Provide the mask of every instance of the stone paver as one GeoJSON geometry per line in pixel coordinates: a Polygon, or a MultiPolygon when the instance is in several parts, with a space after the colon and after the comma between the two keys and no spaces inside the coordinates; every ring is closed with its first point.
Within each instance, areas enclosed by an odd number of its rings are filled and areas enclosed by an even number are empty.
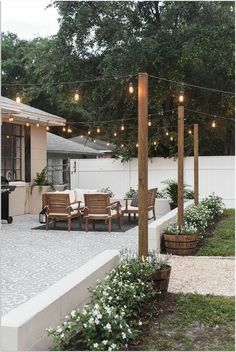
{"type": "Polygon", "coordinates": [[[137,249],[137,226],[125,232],[94,232],[58,231],[32,230],[31,228],[39,226],[38,217],[33,215],[25,215],[23,216],[15,216],[13,224],[2,224],[1,239],[1,259],[2,263],[1,268],[1,296],[2,314],[6,313],[31,298],[85,263],[90,259],[107,249],[115,249],[120,250],[124,248],[137,249]]]}
{"type": "MultiPolygon", "coordinates": [[[[60,231],[30,230],[38,225],[38,216],[26,215],[24,216],[15,216],[13,224],[3,224],[1,234],[1,292],[2,314],[6,313],[39,293],[85,263],[90,259],[107,249],[119,249],[129,248],[137,251],[138,226],[124,232],[92,232],[60,231]]],[[[234,295],[234,258],[208,257],[183,257],[173,256],[171,262],[172,269],[169,290],[173,292],[194,292],[202,294],[226,295],[230,296],[234,295]]]]}

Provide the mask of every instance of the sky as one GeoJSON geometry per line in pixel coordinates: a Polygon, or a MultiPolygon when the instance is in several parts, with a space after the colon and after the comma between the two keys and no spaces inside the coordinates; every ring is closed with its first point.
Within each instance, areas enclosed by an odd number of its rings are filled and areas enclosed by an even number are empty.
{"type": "Polygon", "coordinates": [[[5,32],[9,31],[17,34],[20,39],[25,39],[29,40],[39,36],[43,37],[52,35],[57,33],[59,27],[57,20],[58,17],[57,10],[54,8],[45,9],[50,2],[50,0],[1,0],[1,31],[5,32]]]}

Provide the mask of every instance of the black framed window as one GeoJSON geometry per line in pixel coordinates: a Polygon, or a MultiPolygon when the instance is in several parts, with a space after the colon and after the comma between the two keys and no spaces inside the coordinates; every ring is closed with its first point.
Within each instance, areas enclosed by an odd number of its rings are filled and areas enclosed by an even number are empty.
{"type": "Polygon", "coordinates": [[[1,152],[1,171],[2,175],[10,181],[18,181],[22,180],[22,154],[23,132],[23,126],[19,125],[7,123],[3,123],[2,126],[1,152]]]}

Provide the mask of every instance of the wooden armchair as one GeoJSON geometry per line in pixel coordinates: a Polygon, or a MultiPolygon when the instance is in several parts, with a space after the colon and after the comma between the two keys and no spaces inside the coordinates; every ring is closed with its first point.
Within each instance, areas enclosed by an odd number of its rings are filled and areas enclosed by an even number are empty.
{"type": "Polygon", "coordinates": [[[43,203],[43,207],[45,207],[46,211],[46,230],[48,230],[48,224],[50,220],[54,220],[54,224],[56,225],[56,221],[59,220],[66,220],[68,225],[68,231],[70,231],[71,227],[71,219],[74,218],[79,218],[80,216],[80,202],[78,202],[70,203],[69,193],[56,193],[50,192],[52,193],[47,193],[43,194],[43,198],[42,199],[43,203]]]}
{"type": "MultiPolygon", "coordinates": [[[[128,214],[130,220],[131,213],[132,215],[133,213],[135,217],[139,212],[138,205],[138,194],[133,198],[125,198],[125,206],[126,207],[122,208],[122,216],[124,216],[124,214],[128,214]]],[[[155,202],[156,198],[157,188],[153,188],[153,189],[148,190],[148,211],[152,211],[154,220],[156,220],[155,207],[155,202]]]]}
{"type": "Polygon", "coordinates": [[[120,202],[114,202],[110,203],[110,198],[108,194],[102,194],[98,193],[96,194],[84,194],[85,203],[84,212],[85,228],[88,232],[88,221],[93,219],[93,229],[95,229],[95,220],[105,220],[106,224],[108,221],[108,231],[111,232],[112,226],[112,219],[118,219],[119,228],[121,228],[121,223],[120,202]]]}

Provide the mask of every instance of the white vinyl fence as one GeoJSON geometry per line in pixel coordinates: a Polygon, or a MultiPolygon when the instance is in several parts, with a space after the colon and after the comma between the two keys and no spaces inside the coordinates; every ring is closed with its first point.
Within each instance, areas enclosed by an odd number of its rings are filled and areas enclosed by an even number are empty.
{"type": "MultiPolygon", "coordinates": [[[[130,187],[137,188],[138,182],[138,163],[136,159],[124,163],[114,159],[106,158],[104,159],[83,159],[71,160],[71,189],[77,188],[90,189],[99,189],[109,187],[117,197],[123,197],[130,187]]],[[[200,199],[213,193],[222,197],[227,208],[235,207],[235,156],[201,156],[199,159],[199,189],[200,199]]],[[[156,187],[160,190],[164,188],[162,181],[172,178],[177,180],[177,160],[161,158],[154,158],[149,160],[148,169],[148,176],[149,188],[156,187]]],[[[184,182],[193,188],[194,177],[193,162],[193,157],[186,157],[184,163],[184,182]]]]}

